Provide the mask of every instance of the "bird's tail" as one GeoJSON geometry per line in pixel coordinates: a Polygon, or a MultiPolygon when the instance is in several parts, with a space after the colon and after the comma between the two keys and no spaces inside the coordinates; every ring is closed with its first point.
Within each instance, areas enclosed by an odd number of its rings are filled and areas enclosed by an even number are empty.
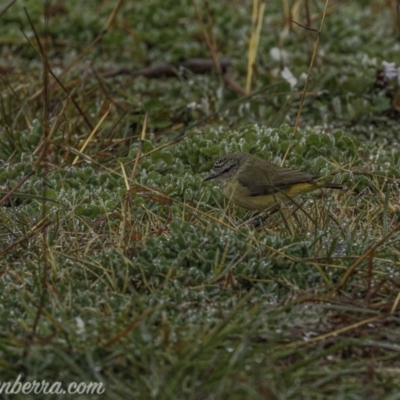
{"type": "Polygon", "coordinates": [[[321,186],[325,188],[335,189],[342,190],[347,190],[348,188],[347,186],[340,184],[329,182],[325,183],[324,182],[321,186]]]}

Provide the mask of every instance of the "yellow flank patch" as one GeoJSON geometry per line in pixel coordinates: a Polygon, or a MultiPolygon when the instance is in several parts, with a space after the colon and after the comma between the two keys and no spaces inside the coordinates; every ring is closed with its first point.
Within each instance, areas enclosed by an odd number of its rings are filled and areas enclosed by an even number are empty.
{"type": "Polygon", "coordinates": [[[295,184],[288,188],[283,190],[284,193],[289,197],[294,197],[298,195],[312,191],[317,189],[321,186],[315,183],[306,182],[304,183],[299,183],[295,184]]]}

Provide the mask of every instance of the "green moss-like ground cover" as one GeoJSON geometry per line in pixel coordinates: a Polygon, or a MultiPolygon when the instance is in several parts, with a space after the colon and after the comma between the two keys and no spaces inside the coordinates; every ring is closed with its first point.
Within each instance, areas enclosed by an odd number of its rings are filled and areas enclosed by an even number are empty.
{"type": "MultiPolygon", "coordinates": [[[[324,4],[267,1],[249,96],[245,94],[252,2],[202,2],[150,0],[145,2],[77,1],[49,3],[47,48],[43,5],[27,0],[0,7],[1,81],[0,136],[0,192],[4,195],[26,179],[0,209],[0,322],[0,382],[13,382],[19,374],[24,381],[103,382],[107,391],[102,395],[83,395],[79,398],[142,399],[396,399],[400,397],[399,242],[400,215],[397,80],[382,82],[378,78],[384,60],[400,65],[398,42],[400,29],[394,3],[375,0],[329,4],[318,44],[317,40],[324,4]],[[233,151],[247,151],[279,164],[308,171],[349,186],[349,191],[313,193],[297,198],[297,206],[288,203],[256,230],[241,221],[248,213],[227,203],[215,183],[202,181],[218,157],[233,151]],[[222,77],[211,67],[203,75],[180,67],[190,58],[213,59],[205,36],[214,39],[214,52],[231,63],[222,77]],[[175,67],[176,77],[134,77],[136,71],[169,63],[175,67]],[[35,31],[52,70],[64,87],[50,77],[47,85],[44,79],[42,58],[35,31]],[[302,95],[314,47],[318,47],[303,101],[302,95]],[[280,75],[284,66],[298,80],[294,87],[280,75]],[[284,14],[289,8],[293,20],[303,25],[289,24],[284,14]],[[43,87],[47,87],[49,102],[44,101],[43,87]]],[[[19,394],[9,398],[58,398],[53,395],[19,394]]]]}

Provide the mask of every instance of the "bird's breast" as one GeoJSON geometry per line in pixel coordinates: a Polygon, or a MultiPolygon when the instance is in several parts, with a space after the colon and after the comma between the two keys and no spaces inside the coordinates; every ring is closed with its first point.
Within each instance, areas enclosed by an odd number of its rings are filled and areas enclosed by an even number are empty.
{"type": "Polygon", "coordinates": [[[229,201],[241,207],[252,210],[264,210],[272,206],[278,202],[279,194],[274,196],[273,195],[261,196],[250,196],[247,188],[241,184],[239,182],[237,179],[232,179],[221,183],[221,188],[224,195],[229,201]]]}

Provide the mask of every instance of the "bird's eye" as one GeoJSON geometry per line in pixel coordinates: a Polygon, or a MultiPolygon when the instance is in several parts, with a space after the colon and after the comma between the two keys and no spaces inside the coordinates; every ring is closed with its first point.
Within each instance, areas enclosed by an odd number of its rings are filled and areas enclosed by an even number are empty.
{"type": "Polygon", "coordinates": [[[227,172],[231,170],[234,166],[235,165],[229,164],[228,164],[224,166],[223,171],[223,172],[227,172]]]}

